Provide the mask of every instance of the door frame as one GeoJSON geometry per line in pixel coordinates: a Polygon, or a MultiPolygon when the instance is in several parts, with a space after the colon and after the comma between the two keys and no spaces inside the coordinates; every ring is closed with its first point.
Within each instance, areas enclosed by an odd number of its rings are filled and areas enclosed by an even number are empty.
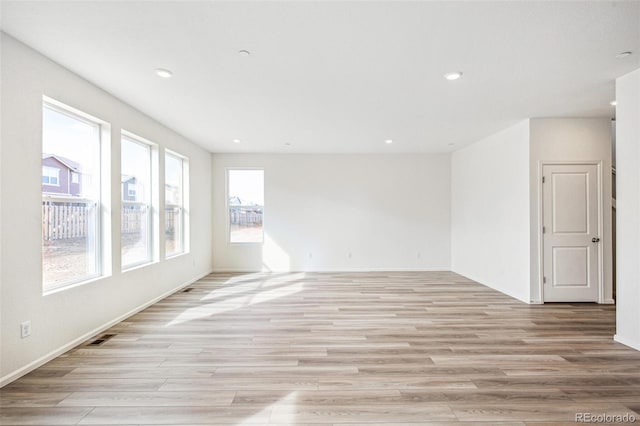
{"type": "Polygon", "coordinates": [[[544,259],[543,222],[544,218],[543,185],[542,179],[543,175],[543,169],[545,165],[595,165],[597,169],[597,196],[598,218],[598,233],[602,243],[598,245],[597,249],[598,269],[598,294],[597,303],[602,304],[606,303],[604,292],[604,248],[605,244],[604,225],[603,193],[602,164],[602,160],[584,161],[555,161],[539,160],[538,165],[538,221],[537,225],[538,239],[538,285],[541,305],[545,303],[544,292],[544,259]]]}

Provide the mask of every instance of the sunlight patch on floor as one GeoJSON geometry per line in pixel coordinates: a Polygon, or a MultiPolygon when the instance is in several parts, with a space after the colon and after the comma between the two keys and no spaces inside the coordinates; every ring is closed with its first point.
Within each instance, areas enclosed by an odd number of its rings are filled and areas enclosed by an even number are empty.
{"type": "MultiPolygon", "coordinates": [[[[251,416],[236,424],[236,425],[240,426],[260,424],[264,424],[264,418],[270,418],[272,412],[275,407],[285,406],[290,407],[295,407],[297,402],[297,391],[293,391],[282,398],[251,416]]],[[[296,417],[295,410],[291,409],[280,416],[277,423],[282,424],[292,425],[296,424],[296,417]]]]}
{"type": "Polygon", "coordinates": [[[168,327],[193,320],[200,319],[246,307],[266,302],[291,295],[302,291],[304,287],[304,283],[299,282],[288,286],[263,291],[249,295],[235,297],[206,304],[186,309],[166,325],[168,327]]]}
{"type": "Polygon", "coordinates": [[[212,300],[247,292],[251,292],[260,289],[302,280],[306,277],[306,273],[279,274],[275,275],[262,273],[256,274],[249,274],[252,278],[248,278],[244,281],[251,279],[251,282],[241,283],[238,277],[234,277],[221,284],[221,287],[212,291],[200,300],[212,300]],[[262,278],[259,282],[256,278],[262,278]]]}

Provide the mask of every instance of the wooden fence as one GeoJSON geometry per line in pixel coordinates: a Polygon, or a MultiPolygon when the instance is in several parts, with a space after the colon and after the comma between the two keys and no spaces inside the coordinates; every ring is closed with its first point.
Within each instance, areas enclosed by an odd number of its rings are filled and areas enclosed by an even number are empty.
{"type": "Polygon", "coordinates": [[[43,201],[42,206],[42,224],[43,230],[42,234],[44,240],[53,240],[75,238],[83,238],[87,236],[90,221],[95,219],[91,216],[96,216],[90,211],[95,209],[95,203],[84,200],[72,201],[74,202],[62,201],[43,201]]]}
{"type": "Polygon", "coordinates": [[[121,232],[124,234],[136,234],[142,231],[143,224],[148,223],[147,210],[147,206],[139,203],[123,202],[123,207],[121,213],[121,232]]]}
{"type": "Polygon", "coordinates": [[[263,216],[262,207],[258,206],[230,206],[229,209],[230,223],[242,226],[250,226],[261,225],[263,220],[263,216]]]}
{"type": "MultiPolygon", "coordinates": [[[[51,200],[42,201],[42,238],[46,241],[74,238],[85,238],[87,234],[92,221],[96,220],[93,201],[81,200],[68,201],[63,198],[56,198],[51,200]]],[[[147,222],[147,205],[136,203],[124,202],[121,214],[121,233],[126,234],[135,234],[142,231],[142,226],[147,222]]],[[[176,224],[180,229],[182,225],[182,208],[168,205],[165,209],[165,233],[172,236],[176,231],[176,224]]]]}
{"type": "Polygon", "coordinates": [[[182,220],[180,216],[182,212],[182,208],[175,206],[165,206],[165,235],[169,236],[173,236],[176,232],[176,223],[178,226],[178,232],[181,232],[182,220]]]}
{"type": "MultiPolygon", "coordinates": [[[[51,199],[42,202],[42,231],[43,239],[47,241],[76,238],[86,238],[89,228],[96,219],[95,214],[95,202],[82,200],[51,199]]],[[[126,234],[133,234],[141,232],[143,226],[148,222],[147,211],[147,206],[137,203],[123,202],[123,208],[121,212],[121,233],[126,234]]],[[[182,210],[167,206],[165,210],[165,231],[169,234],[174,234],[176,223],[182,210]]]]}

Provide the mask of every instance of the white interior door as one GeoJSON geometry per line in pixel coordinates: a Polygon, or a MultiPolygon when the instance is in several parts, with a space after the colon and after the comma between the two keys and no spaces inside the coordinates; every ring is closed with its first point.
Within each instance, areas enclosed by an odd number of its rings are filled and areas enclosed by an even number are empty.
{"type": "Polygon", "coordinates": [[[599,249],[600,241],[599,228],[598,187],[597,165],[543,165],[543,294],[545,302],[598,302],[599,284],[599,249]]]}

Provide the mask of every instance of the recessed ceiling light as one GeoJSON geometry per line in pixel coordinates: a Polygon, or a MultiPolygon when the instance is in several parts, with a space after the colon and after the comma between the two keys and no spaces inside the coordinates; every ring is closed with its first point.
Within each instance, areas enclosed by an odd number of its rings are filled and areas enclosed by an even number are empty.
{"type": "Polygon", "coordinates": [[[626,52],[622,52],[615,56],[619,59],[627,57],[633,54],[632,53],[631,51],[624,51],[626,52]]]}
{"type": "Polygon", "coordinates": [[[155,70],[155,71],[158,76],[162,78],[169,78],[173,75],[172,71],[166,69],[160,68],[159,68],[155,70]]]}
{"type": "Polygon", "coordinates": [[[451,81],[459,79],[463,74],[462,72],[451,72],[444,75],[444,78],[451,81]]]}
{"type": "Polygon", "coordinates": [[[616,106],[617,104],[618,103],[614,100],[615,101],[611,101],[610,104],[612,106],[616,106]]]}
{"type": "Polygon", "coordinates": [[[388,139],[390,140],[385,140],[385,143],[388,144],[392,144],[393,142],[393,140],[392,140],[388,139]]]}
{"type": "Polygon", "coordinates": [[[234,138],[233,143],[238,144],[241,142],[239,139],[235,139],[234,138]]]}
{"type": "Polygon", "coordinates": [[[240,56],[247,57],[251,55],[251,52],[243,49],[244,50],[239,50],[238,53],[240,56]]]}

